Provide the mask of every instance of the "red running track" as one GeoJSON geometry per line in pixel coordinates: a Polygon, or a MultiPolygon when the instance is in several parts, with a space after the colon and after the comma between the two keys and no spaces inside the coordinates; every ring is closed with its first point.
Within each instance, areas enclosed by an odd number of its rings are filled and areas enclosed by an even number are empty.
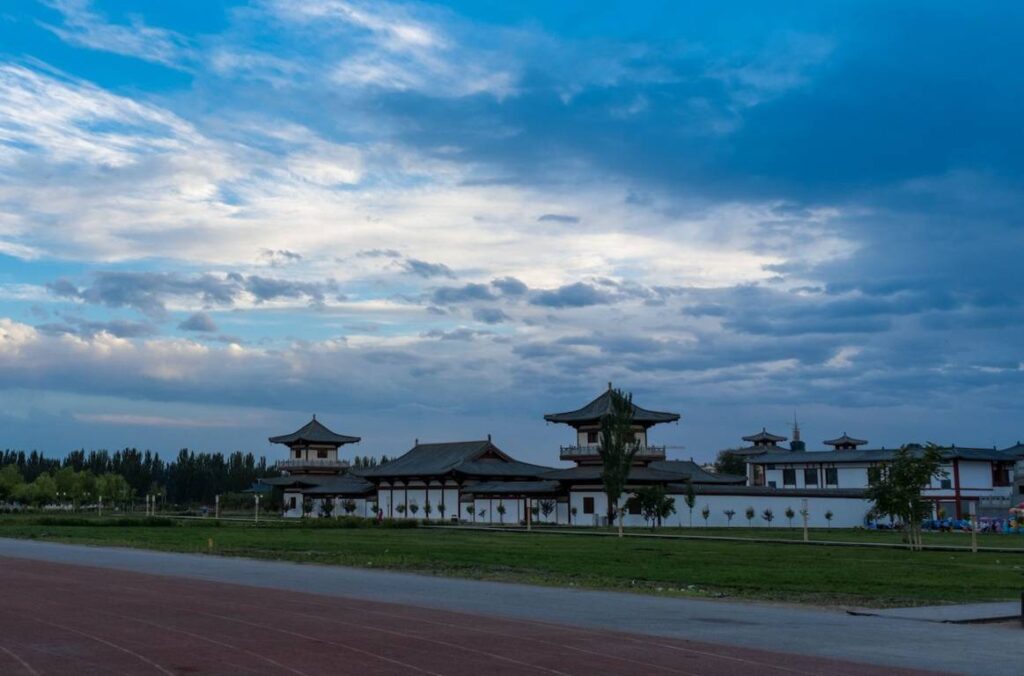
{"type": "Polygon", "coordinates": [[[359,674],[423,674],[459,676],[501,674],[681,674],[695,676],[737,674],[806,674],[853,675],[921,673],[813,657],[646,636],[360,600],[0,557],[0,674],[359,674]]]}

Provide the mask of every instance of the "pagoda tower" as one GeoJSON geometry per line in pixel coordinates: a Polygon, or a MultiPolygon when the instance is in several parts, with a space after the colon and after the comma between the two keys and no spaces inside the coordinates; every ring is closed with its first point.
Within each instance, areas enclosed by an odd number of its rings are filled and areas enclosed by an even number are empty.
{"type": "MultiPolygon", "coordinates": [[[[547,422],[566,424],[576,430],[576,441],[574,445],[560,447],[560,459],[575,462],[579,465],[598,465],[602,462],[599,454],[601,422],[612,410],[612,385],[610,382],[607,390],[582,408],[568,412],[547,414],[543,417],[547,422]]],[[[632,428],[634,433],[634,438],[640,445],[634,460],[635,464],[645,466],[651,462],[666,459],[666,446],[653,446],[648,444],[648,430],[656,424],[679,421],[680,415],[676,413],[649,410],[633,404],[632,428]]]]}
{"type": "Polygon", "coordinates": [[[360,437],[349,436],[335,433],[317,420],[315,413],[310,422],[293,433],[268,438],[271,443],[283,444],[289,448],[289,459],[277,463],[278,468],[288,475],[323,474],[338,474],[344,472],[350,464],[338,457],[339,448],[343,445],[360,442],[360,437]]]}

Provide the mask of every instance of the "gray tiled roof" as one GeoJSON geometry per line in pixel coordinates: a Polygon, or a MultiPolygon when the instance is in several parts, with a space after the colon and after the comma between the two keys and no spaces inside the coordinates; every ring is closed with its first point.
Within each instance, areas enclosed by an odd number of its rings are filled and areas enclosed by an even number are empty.
{"type": "Polygon", "coordinates": [[[761,429],[763,430],[755,434],[742,437],[742,440],[754,443],[759,442],[779,442],[786,441],[787,437],[777,435],[767,432],[765,427],[761,429]]]}
{"type": "Polygon", "coordinates": [[[694,484],[742,484],[746,483],[746,477],[741,475],[723,474],[708,472],[692,461],[669,460],[651,462],[648,466],[653,469],[678,473],[687,476],[694,484]]]}
{"type": "Polygon", "coordinates": [[[260,479],[262,484],[300,490],[303,494],[320,495],[365,495],[373,492],[375,488],[373,484],[359,477],[347,473],[339,475],[310,475],[288,476],[260,479]]]}
{"type": "Polygon", "coordinates": [[[858,446],[867,444],[869,441],[850,437],[844,431],[843,435],[837,438],[823,441],[825,445],[833,446],[850,445],[858,446]]]}
{"type": "MultiPolygon", "coordinates": [[[[610,413],[612,402],[612,391],[608,389],[584,407],[576,410],[561,413],[545,414],[544,419],[549,422],[573,424],[598,421],[610,413]]],[[[677,421],[681,417],[677,413],[653,411],[642,408],[633,404],[633,422],[641,424],[652,424],[677,421]]]]}
{"type": "Polygon", "coordinates": [[[311,421],[298,430],[290,434],[277,436],[268,438],[270,442],[288,445],[303,443],[317,444],[340,445],[359,442],[361,437],[348,436],[335,433],[319,422],[314,415],[311,421]]]}
{"type": "MultiPolygon", "coordinates": [[[[560,481],[600,481],[602,467],[598,465],[586,465],[563,469],[559,469],[543,474],[541,478],[560,481]]],[[[633,467],[629,474],[629,482],[656,482],[685,481],[687,477],[680,472],[659,470],[648,467],[633,467]]]]}
{"type": "MultiPolygon", "coordinates": [[[[897,449],[860,449],[858,450],[816,451],[806,452],[771,452],[751,458],[748,462],[758,464],[817,463],[855,463],[892,461],[897,449]]],[[[986,461],[1010,459],[1005,451],[988,448],[971,448],[951,447],[942,449],[942,454],[945,459],[957,459],[986,461]]]]}
{"type": "Polygon", "coordinates": [[[383,465],[359,470],[362,476],[374,478],[399,477],[422,477],[459,473],[471,476],[491,476],[536,477],[552,469],[514,460],[488,440],[419,444],[405,454],[383,465]],[[487,454],[497,456],[496,458],[480,459],[487,454]]]}

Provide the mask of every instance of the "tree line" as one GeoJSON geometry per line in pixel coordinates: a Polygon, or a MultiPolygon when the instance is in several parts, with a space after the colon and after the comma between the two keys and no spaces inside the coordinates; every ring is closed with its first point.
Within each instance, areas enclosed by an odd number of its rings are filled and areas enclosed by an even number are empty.
{"type": "Polygon", "coordinates": [[[278,475],[277,469],[264,458],[237,451],[226,455],[222,453],[199,453],[183,448],[173,460],[166,461],[157,453],[127,448],[111,453],[105,450],[74,450],[62,459],[49,458],[37,452],[11,451],[0,452],[0,502],[16,502],[38,505],[60,502],[79,504],[96,501],[102,496],[106,502],[127,502],[145,495],[158,495],[165,503],[183,505],[212,502],[216,495],[243,491],[251,487],[258,479],[278,475]]]}

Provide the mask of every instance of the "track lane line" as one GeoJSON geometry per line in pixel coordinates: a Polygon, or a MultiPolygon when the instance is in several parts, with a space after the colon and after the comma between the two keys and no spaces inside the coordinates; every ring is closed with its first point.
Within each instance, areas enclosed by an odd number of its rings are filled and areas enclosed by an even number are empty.
{"type": "Polygon", "coordinates": [[[24,670],[33,676],[41,676],[39,672],[32,667],[29,663],[13,651],[3,646],[0,646],[0,650],[8,655],[21,665],[24,670]]]}

